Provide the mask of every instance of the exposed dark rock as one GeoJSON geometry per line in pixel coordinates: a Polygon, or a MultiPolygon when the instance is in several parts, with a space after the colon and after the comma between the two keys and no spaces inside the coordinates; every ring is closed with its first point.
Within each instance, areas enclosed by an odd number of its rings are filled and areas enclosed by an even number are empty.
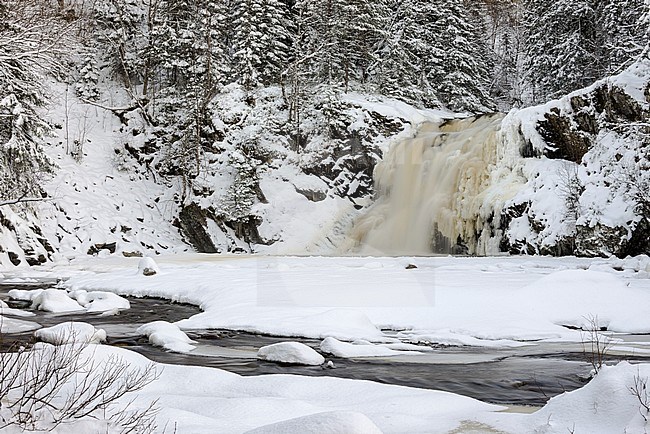
{"type": "Polygon", "coordinates": [[[122,254],[125,257],[141,257],[143,256],[142,252],[138,251],[130,251],[132,252],[127,251],[123,251],[122,254]]]}
{"type": "Polygon", "coordinates": [[[108,250],[111,254],[115,253],[117,247],[116,242],[113,242],[109,243],[101,243],[95,244],[90,247],[87,252],[88,255],[94,255],[98,254],[101,250],[108,250]]]}
{"type": "Polygon", "coordinates": [[[207,225],[206,212],[194,203],[192,203],[182,208],[179,214],[178,221],[180,227],[187,240],[198,252],[207,253],[219,253],[219,251],[213,242],[207,230],[207,225]]]}
{"type": "Polygon", "coordinates": [[[14,252],[10,251],[7,251],[10,262],[12,262],[13,265],[18,266],[21,262],[18,255],[14,252]]]}
{"type": "Polygon", "coordinates": [[[142,274],[145,276],[152,276],[158,273],[157,272],[155,269],[147,267],[146,267],[144,269],[143,267],[142,274]]]}
{"type": "Polygon", "coordinates": [[[572,124],[570,119],[560,114],[560,110],[554,107],[545,117],[545,121],[541,121],[538,126],[538,131],[548,145],[544,153],[548,158],[557,159],[563,159],[578,163],[580,163],[584,155],[591,146],[592,137],[588,133],[576,129],[572,124]]]}
{"type": "Polygon", "coordinates": [[[251,215],[246,218],[233,221],[221,221],[226,225],[234,230],[236,236],[250,244],[270,244],[268,241],[263,239],[259,234],[258,227],[262,222],[261,218],[251,215]]]}
{"type": "Polygon", "coordinates": [[[612,255],[620,254],[621,247],[626,243],[628,232],[623,228],[618,227],[614,228],[599,224],[590,227],[578,225],[576,228],[576,244],[574,253],[578,256],[596,257],[601,256],[606,257],[612,255]]]}
{"type": "Polygon", "coordinates": [[[572,96],[569,101],[570,110],[564,114],[558,107],[552,108],[538,124],[537,128],[543,139],[547,142],[548,146],[544,153],[549,158],[569,160],[573,162],[580,163],[584,155],[591,147],[601,128],[605,125],[626,124],[643,121],[650,115],[629,95],[621,88],[604,84],[585,94],[572,96]]]}
{"type": "Polygon", "coordinates": [[[411,269],[417,269],[418,267],[414,264],[409,264],[404,268],[408,270],[411,269]]]}

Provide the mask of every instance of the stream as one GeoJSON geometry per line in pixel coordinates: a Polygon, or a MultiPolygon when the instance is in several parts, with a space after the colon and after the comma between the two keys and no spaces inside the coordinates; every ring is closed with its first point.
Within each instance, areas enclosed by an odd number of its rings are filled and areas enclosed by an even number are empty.
{"type": "MultiPolygon", "coordinates": [[[[334,363],[333,367],[286,365],[257,360],[256,353],[261,346],[290,340],[298,341],[317,349],[321,341],[316,339],[276,337],[226,330],[207,330],[186,332],[197,344],[197,348],[190,354],[171,353],[150,344],[147,338],[135,332],[140,325],[157,320],[175,322],[201,312],[198,307],[186,304],[173,303],[162,299],[128,297],[132,308],[112,316],[84,313],[56,314],[31,310],[28,302],[10,300],[7,293],[10,289],[31,289],[52,287],[55,281],[41,281],[31,283],[0,283],[0,298],[12,307],[31,311],[37,316],[24,318],[46,327],[68,321],[83,321],[105,330],[108,336],[107,344],[129,348],[159,363],[215,367],[242,375],[291,374],[314,376],[329,376],[376,381],[382,383],[448,391],[495,404],[541,406],[551,397],[584,386],[591,367],[586,361],[580,343],[541,343],[522,347],[502,349],[467,347],[436,347],[421,355],[345,359],[324,355],[334,363]]],[[[5,349],[10,342],[30,343],[34,341],[32,332],[17,334],[4,334],[1,344],[5,349]]],[[[630,361],[650,361],[650,357],[612,351],[607,357],[608,363],[624,359],[630,361]]],[[[649,341],[649,336],[617,335],[630,343],[649,341]]]]}

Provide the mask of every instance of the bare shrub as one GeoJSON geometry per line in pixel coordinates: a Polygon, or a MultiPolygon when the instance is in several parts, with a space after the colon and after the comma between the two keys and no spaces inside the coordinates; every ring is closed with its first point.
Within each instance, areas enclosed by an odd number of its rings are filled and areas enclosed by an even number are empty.
{"type": "Polygon", "coordinates": [[[128,394],[140,390],[158,378],[159,373],[153,364],[142,367],[132,367],[122,358],[112,355],[104,359],[95,359],[88,343],[74,343],[74,335],[66,334],[73,337],[64,345],[36,344],[30,349],[19,347],[13,351],[0,352],[0,429],[14,424],[24,430],[35,430],[52,429],[59,425],[89,418],[104,420],[113,430],[124,433],[149,433],[155,430],[156,402],[142,410],[128,410],[135,398],[120,407],[119,401],[128,394]]]}
{"type": "Polygon", "coordinates": [[[637,399],[640,405],[639,410],[641,415],[646,422],[648,422],[648,417],[650,414],[650,394],[647,387],[648,377],[643,377],[638,373],[634,378],[634,384],[630,387],[630,391],[637,399]]]}
{"type": "Polygon", "coordinates": [[[603,366],[606,355],[612,345],[612,341],[609,337],[602,333],[603,329],[599,323],[598,317],[593,315],[589,315],[585,318],[587,321],[587,328],[582,330],[581,335],[581,340],[585,357],[592,367],[593,373],[597,374],[603,366]]]}

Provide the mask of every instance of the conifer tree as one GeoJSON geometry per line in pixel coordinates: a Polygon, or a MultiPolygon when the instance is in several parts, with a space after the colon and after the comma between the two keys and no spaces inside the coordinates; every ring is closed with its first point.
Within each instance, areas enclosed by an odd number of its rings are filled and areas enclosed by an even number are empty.
{"type": "Polygon", "coordinates": [[[487,55],[488,49],[486,43],[479,36],[480,31],[473,26],[465,8],[455,0],[439,0],[436,5],[436,14],[431,17],[430,29],[436,37],[435,43],[438,67],[429,70],[429,80],[433,85],[439,99],[452,110],[487,111],[494,109],[488,93],[490,82],[491,58],[487,55]]]}
{"type": "Polygon", "coordinates": [[[289,19],[287,6],[278,0],[236,0],[232,10],[233,34],[232,39],[233,63],[233,69],[238,75],[239,82],[249,89],[261,85],[279,82],[281,73],[289,62],[289,19]]]}
{"type": "Polygon", "coordinates": [[[647,42],[647,24],[644,24],[642,19],[647,12],[648,7],[644,0],[610,0],[597,2],[597,10],[599,30],[602,34],[603,43],[601,47],[602,51],[604,74],[612,74],[618,72],[635,60],[643,50],[647,42]]]}
{"type": "Polygon", "coordinates": [[[602,41],[597,26],[597,14],[589,0],[523,0],[526,11],[525,20],[527,24],[526,35],[526,56],[525,69],[527,80],[532,84],[534,91],[531,99],[535,102],[540,102],[578,88],[588,85],[601,76],[602,66],[602,57],[598,54],[602,41]]]}

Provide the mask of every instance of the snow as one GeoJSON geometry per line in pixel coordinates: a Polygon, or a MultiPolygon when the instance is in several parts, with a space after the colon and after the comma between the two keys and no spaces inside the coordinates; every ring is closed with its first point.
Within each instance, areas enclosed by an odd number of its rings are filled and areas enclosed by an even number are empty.
{"type": "MultiPolygon", "coordinates": [[[[650,376],[650,364],[631,365],[625,361],[617,365],[604,367],[592,381],[580,389],[560,395],[551,399],[545,407],[530,415],[490,415],[487,419],[491,425],[508,432],[542,432],[547,433],[586,432],[596,434],[608,434],[617,432],[640,433],[646,432],[648,412],[630,389],[635,386],[635,377],[646,381],[650,376]]],[[[648,394],[645,390],[645,399],[648,400],[648,394]]]]}
{"type": "Polygon", "coordinates": [[[156,321],[141,326],[137,329],[137,333],[148,336],[150,343],[154,345],[162,347],[172,352],[185,353],[192,351],[195,347],[192,340],[182,331],[175,325],[165,321],[156,321]]]}
{"type": "Polygon", "coordinates": [[[382,434],[381,430],[366,416],[361,413],[337,411],[331,412],[324,412],[292,419],[264,426],[247,432],[246,434],[284,434],[288,433],[321,434],[382,434]]]}
{"type": "Polygon", "coordinates": [[[89,292],[82,290],[78,291],[75,291],[69,294],[71,298],[75,300],[90,313],[93,312],[115,312],[122,310],[130,309],[130,304],[128,300],[113,293],[97,291],[89,292]]]}
{"type": "Polygon", "coordinates": [[[258,359],[263,360],[282,363],[315,366],[322,365],[325,361],[324,357],[319,354],[308,346],[299,342],[282,342],[262,347],[258,351],[257,355],[258,359]]]}
{"type": "MultiPolygon", "coordinates": [[[[161,377],[138,392],[131,408],[143,408],[156,399],[159,412],[156,417],[159,426],[174,426],[176,432],[197,434],[219,432],[238,433],[315,432],[352,433],[356,432],[369,433],[493,432],[514,433],[542,432],[552,434],[566,433],[570,431],[608,434],[616,432],[644,432],[646,411],[632,391],[636,378],[647,381],[650,376],[650,364],[631,365],[623,362],[615,366],[604,367],[590,383],[580,389],[552,398],[546,406],[530,414],[503,412],[504,408],[450,393],[383,384],[368,381],[321,377],[307,377],[291,375],[269,375],[246,377],[211,368],[154,364],[161,377]]],[[[142,367],[151,363],[141,355],[119,348],[96,346],[91,349],[84,350],[84,354],[97,360],[122,359],[132,367],[142,367]]]]}
{"type": "Polygon", "coordinates": [[[20,309],[15,309],[11,308],[2,300],[0,300],[0,314],[16,316],[25,317],[29,317],[34,316],[36,315],[32,312],[25,311],[20,309]]]}
{"type": "Polygon", "coordinates": [[[68,292],[61,289],[51,288],[47,289],[23,290],[14,289],[10,290],[8,294],[13,299],[20,300],[31,301],[33,309],[57,313],[74,312],[84,310],[89,313],[98,312],[116,312],[130,308],[130,304],[128,300],[114,293],[97,291],[89,292],[82,290],[68,292]]]}
{"type": "Polygon", "coordinates": [[[46,289],[38,293],[32,300],[32,308],[35,309],[50,312],[59,313],[79,311],[84,310],[82,306],[70,297],[66,291],[57,289],[49,288],[51,289],[46,289]]]}
{"type": "Polygon", "coordinates": [[[331,337],[327,337],[321,342],[320,347],[322,352],[338,357],[345,358],[382,357],[386,357],[407,354],[421,354],[420,352],[414,351],[400,351],[392,349],[386,346],[373,344],[366,341],[356,341],[351,343],[343,342],[331,337]]]}
{"type": "MultiPolygon", "coordinates": [[[[125,295],[162,297],[199,306],[205,311],[175,324],[184,330],[218,328],[238,330],[282,336],[300,336],[323,339],[331,337],[344,341],[364,340],[374,343],[399,343],[399,339],[381,331],[387,329],[402,331],[399,336],[409,342],[418,342],[503,347],[520,345],[522,341],[553,339],[580,341],[580,333],[566,329],[564,325],[584,325],[586,316],[595,316],[612,331],[645,333],[650,331],[650,285],[647,271],[633,271],[644,263],[644,257],[626,261],[630,266],[622,272],[617,272],[619,261],[601,259],[506,257],[484,258],[404,258],[240,257],[235,258],[201,255],[188,255],[184,257],[157,258],[166,265],[155,279],[134,275],[131,267],[132,259],[111,262],[114,271],[98,273],[90,271],[72,273],[65,285],[70,289],[113,291],[125,295]],[[406,270],[407,263],[417,263],[418,269],[406,270]]],[[[105,270],[101,260],[87,262],[84,268],[105,270]]]]}
{"type": "Polygon", "coordinates": [[[138,264],[138,274],[147,275],[151,275],[156,274],[160,272],[160,270],[154,259],[150,257],[143,257],[138,264]]]}
{"type": "MultiPolygon", "coordinates": [[[[90,258],[71,265],[63,264],[39,270],[40,276],[70,278],[64,284],[74,291],[102,290],[141,296],[152,295],[200,305],[204,312],[174,324],[156,321],[139,329],[155,344],[189,352],[194,345],[180,329],[225,328],[323,338],[321,350],[347,357],[401,357],[402,362],[426,356],[427,347],[408,344],[420,342],[500,348],[536,344],[534,340],[582,342],[581,332],[567,329],[561,325],[587,325],[585,316],[594,315],[611,331],[650,332],[650,283],[647,256],[623,259],[554,258],[544,257],[425,257],[411,258],[235,257],[188,254],[157,257],[161,272],[152,278],[134,272],[140,258],[90,258]],[[407,264],[417,264],[417,269],[405,270],[407,264]]],[[[270,375],[243,377],[216,369],[185,366],[156,365],[162,376],[139,393],[133,408],[143,408],[158,398],[158,426],[174,426],[178,433],[231,432],[304,432],[314,426],[318,431],[349,432],[378,429],[385,433],[472,432],[533,432],[566,433],[575,426],[578,433],[643,432],[639,400],[630,392],[635,376],[650,377],[650,364],[607,366],[584,388],[553,398],[546,407],[530,415],[500,412],[503,408],[449,393],[337,378],[270,375]]],[[[92,357],[100,359],[119,356],[135,367],[150,363],[142,356],[123,349],[93,345],[92,357]]],[[[612,335],[612,354],[637,346],[612,335]]]]}
{"type": "Polygon", "coordinates": [[[66,322],[51,327],[39,329],[34,332],[34,336],[41,341],[55,345],[62,345],[75,343],[96,344],[106,341],[106,332],[101,329],[97,329],[90,324],[82,322],[66,322]]]}
{"type": "Polygon", "coordinates": [[[8,296],[16,300],[32,301],[44,291],[43,289],[27,290],[16,289],[12,289],[8,292],[8,296]]]}
{"type": "Polygon", "coordinates": [[[41,328],[41,325],[35,322],[29,321],[8,317],[4,315],[0,315],[0,333],[7,333],[11,334],[16,333],[22,333],[32,331],[41,328]]]}
{"type": "MultiPolygon", "coordinates": [[[[155,364],[160,373],[160,378],[139,392],[133,408],[142,408],[155,399],[160,410],[157,415],[158,426],[174,426],[175,432],[197,434],[218,432],[243,433],[257,428],[272,429],[299,427],[298,431],[283,432],[304,432],[306,423],[322,423],[324,427],[359,429],[372,427],[368,420],[385,433],[430,433],[433,426],[437,432],[447,432],[458,427],[464,419],[484,416],[504,408],[450,393],[375,383],[374,382],[324,377],[307,377],[292,375],[268,375],[244,377],[217,369],[198,367],[155,364]],[[272,428],[267,426],[281,422],[287,424],[272,428]],[[294,420],[311,415],[311,420],[294,420]],[[341,414],[353,412],[355,416],[341,414]]],[[[105,359],[112,355],[121,357],[134,367],[151,363],[142,356],[124,349],[99,346],[94,349],[94,357],[105,359]]]]}

